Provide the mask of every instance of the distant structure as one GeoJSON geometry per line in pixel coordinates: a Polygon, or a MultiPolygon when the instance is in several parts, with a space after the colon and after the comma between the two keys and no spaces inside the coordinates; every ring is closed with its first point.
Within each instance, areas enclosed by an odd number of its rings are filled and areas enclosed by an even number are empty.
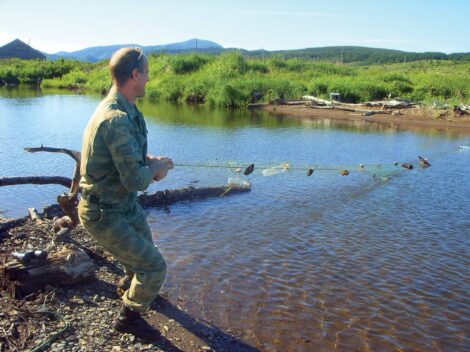
{"type": "Polygon", "coordinates": [[[29,60],[32,59],[39,59],[44,60],[47,58],[41,52],[33,48],[27,44],[16,38],[15,40],[1,47],[0,48],[0,59],[16,58],[29,60]]]}

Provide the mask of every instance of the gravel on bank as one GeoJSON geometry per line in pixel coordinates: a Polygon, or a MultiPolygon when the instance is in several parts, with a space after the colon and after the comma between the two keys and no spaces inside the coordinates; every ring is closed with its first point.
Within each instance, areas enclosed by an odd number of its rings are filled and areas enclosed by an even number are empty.
{"type": "Polygon", "coordinates": [[[53,234],[52,221],[45,219],[43,223],[38,224],[30,220],[23,224],[0,234],[0,266],[11,259],[11,252],[35,248],[45,249],[49,252],[60,250],[65,244],[73,244],[85,250],[95,264],[95,279],[88,283],[70,287],[57,287],[47,286],[43,291],[31,294],[23,299],[13,300],[4,286],[0,293],[0,351],[32,351],[66,326],[64,322],[49,314],[35,313],[39,310],[59,314],[69,325],[68,329],[42,350],[57,351],[177,351],[259,351],[257,349],[215,326],[189,315],[182,307],[184,303],[181,298],[171,297],[163,291],[145,314],[145,318],[162,333],[161,338],[154,343],[148,343],[128,334],[120,334],[113,331],[113,324],[121,306],[121,300],[116,289],[116,278],[123,273],[121,268],[105,250],[79,225],[71,232],[70,236],[58,243],[52,243],[53,234]]]}

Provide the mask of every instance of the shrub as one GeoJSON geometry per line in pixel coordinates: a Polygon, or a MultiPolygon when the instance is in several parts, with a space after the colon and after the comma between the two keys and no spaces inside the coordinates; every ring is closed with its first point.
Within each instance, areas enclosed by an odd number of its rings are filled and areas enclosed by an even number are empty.
{"type": "Polygon", "coordinates": [[[172,56],[169,63],[173,72],[176,74],[185,74],[199,70],[199,69],[209,61],[207,57],[205,57],[195,54],[189,55],[176,55],[172,56]]]}

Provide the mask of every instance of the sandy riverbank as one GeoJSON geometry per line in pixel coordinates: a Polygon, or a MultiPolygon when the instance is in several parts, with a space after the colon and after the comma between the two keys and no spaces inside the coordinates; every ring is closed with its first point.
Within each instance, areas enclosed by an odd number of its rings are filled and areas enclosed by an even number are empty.
{"type": "Polygon", "coordinates": [[[254,104],[249,107],[251,110],[264,111],[284,116],[315,120],[329,119],[340,121],[347,121],[366,124],[376,123],[402,130],[410,130],[433,129],[445,131],[449,131],[461,134],[470,134],[470,115],[466,114],[461,116],[456,116],[452,110],[438,110],[419,108],[409,108],[399,109],[400,114],[395,116],[388,114],[374,114],[369,116],[365,116],[361,113],[344,111],[331,109],[319,109],[304,105],[283,105],[261,104],[254,104]]]}
{"type": "Polygon", "coordinates": [[[179,297],[173,297],[163,289],[161,293],[145,316],[152,325],[158,328],[162,335],[155,343],[148,343],[140,340],[131,335],[115,333],[112,326],[122,303],[116,289],[116,278],[122,274],[122,270],[113,259],[80,225],[76,227],[68,238],[59,243],[52,244],[53,235],[52,220],[46,219],[40,224],[30,220],[11,229],[0,232],[0,266],[11,259],[11,253],[29,248],[37,248],[46,249],[50,253],[59,251],[63,246],[72,244],[84,250],[94,262],[96,277],[87,283],[70,287],[47,287],[42,291],[28,295],[27,298],[14,300],[10,296],[8,284],[2,283],[0,290],[0,351],[30,351],[65,326],[61,321],[52,319],[43,314],[32,314],[44,306],[48,310],[62,315],[71,326],[44,350],[55,351],[183,351],[191,352],[208,351],[245,351],[254,352],[259,350],[238,339],[242,332],[223,331],[216,326],[188,314],[184,308],[184,300],[179,297]]]}

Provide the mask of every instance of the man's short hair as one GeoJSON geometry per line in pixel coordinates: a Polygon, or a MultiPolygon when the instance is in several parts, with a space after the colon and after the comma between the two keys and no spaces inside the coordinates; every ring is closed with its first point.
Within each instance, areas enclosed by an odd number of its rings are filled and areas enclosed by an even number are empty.
{"type": "Polygon", "coordinates": [[[115,52],[112,56],[109,63],[109,67],[111,72],[112,79],[116,82],[118,86],[122,86],[131,78],[132,72],[135,69],[142,73],[144,70],[144,66],[147,59],[143,53],[142,49],[138,48],[122,48],[115,52]]]}

